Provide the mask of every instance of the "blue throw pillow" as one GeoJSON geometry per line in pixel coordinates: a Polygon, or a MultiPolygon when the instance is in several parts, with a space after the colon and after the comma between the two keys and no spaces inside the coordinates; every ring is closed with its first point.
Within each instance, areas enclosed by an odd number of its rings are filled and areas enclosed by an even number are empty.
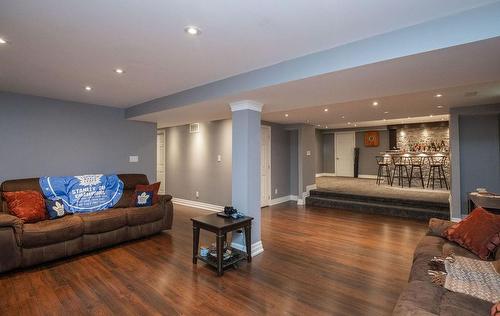
{"type": "Polygon", "coordinates": [[[54,219],[62,217],[65,215],[71,213],[67,211],[66,210],[63,201],[60,199],[56,200],[47,200],[45,201],[47,213],[48,213],[49,219],[54,219]]]}
{"type": "Polygon", "coordinates": [[[150,206],[152,205],[153,193],[155,192],[151,191],[137,191],[136,194],[137,197],[135,203],[136,207],[143,207],[150,206]]]}

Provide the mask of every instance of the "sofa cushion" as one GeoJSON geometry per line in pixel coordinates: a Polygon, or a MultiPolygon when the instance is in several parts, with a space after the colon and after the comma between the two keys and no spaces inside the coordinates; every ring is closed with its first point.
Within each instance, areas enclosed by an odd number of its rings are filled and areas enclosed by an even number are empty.
{"type": "Polygon", "coordinates": [[[16,216],[25,222],[30,223],[38,222],[47,218],[44,199],[38,191],[28,190],[26,191],[4,192],[3,195],[4,199],[7,201],[9,212],[10,210],[11,214],[16,216]]]}
{"type": "Polygon", "coordinates": [[[417,245],[414,254],[414,260],[417,258],[422,256],[429,259],[435,256],[439,256],[443,255],[442,251],[443,245],[447,240],[441,237],[427,235],[423,237],[417,245]]]}
{"type": "Polygon", "coordinates": [[[74,215],[70,215],[54,220],[47,220],[35,223],[27,223],[23,225],[22,246],[25,248],[32,248],[57,243],[77,238],[83,234],[83,224],[80,217],[74,215]]]}
{"type": "Polygon", "coordinates": [[[84,234],[94,234],[108,232],[123,227],[127,225],[127,217],[126,210],[122,208],[118,208],[114,209],[109,209],[97,212],[81,214],[77,214],[81,219],[83,223],[83,230],[84,234]]]}
{"type": "Polygon", "coordinates": [[[409,283],[407,287],[402,293],[394,309],[393,315],[437,315],[458,316],[487,315],[492,303],[475,298],[471,296],[459,293],[451,292],[440,286],[433,285],[430,281],[420,281],[416,280],[409,283]]]}
{"type": "Polygon", "coordinates": [[[129,226],[133,226],[148,223],[154,222],[161,219],[165,216],[165,212],[159,204],[154,205],[149,207],[132,207],[126,209],[127,217],[127,222],[129,226]]]}
{"type": "MultiPolygon", "coordinates": [[[[497,245],[491,242],[495,235],[500,232],[500,215],[493,214],[480,207],[476,209],[462,221],[448,228],[443,234],[443,236],[452,241],[454,241],[476,254],[483,260],[491,259],[494,255],[497,245]]],[[[500,242],[499,238],[496,242],[500,242]]]]}
{"type": "Polygon", "coordinates": [[[156,204],[159,202],[159,198],[160,198],[158,193],[160,188],[161,183],[160,182],[156,182],[156,183],[146,185],[140,184],[136,185],[135,190],[135,192],[133,198],[133,202],[131,205],[132,207],[136,206],[137,199],[137,195],[142,193],[143,192],[147,192],[152,191],[153,193],[152,204],[156,204]]]}

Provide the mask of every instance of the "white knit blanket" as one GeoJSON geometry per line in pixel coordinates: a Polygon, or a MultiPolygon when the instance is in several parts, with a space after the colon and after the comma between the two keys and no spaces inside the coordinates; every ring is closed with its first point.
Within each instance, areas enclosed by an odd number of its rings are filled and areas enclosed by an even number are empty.
{"type": "Polygon", "coordinates": [[[465,257],[455,256],[455,262],[444,261],[447,274],[444,287],[450,291],[462,293],[476,297],[480,299],[494,303],[500,301],[500,276],[495,269],[492,262],[479,260],[471,259],[465,257]]]}

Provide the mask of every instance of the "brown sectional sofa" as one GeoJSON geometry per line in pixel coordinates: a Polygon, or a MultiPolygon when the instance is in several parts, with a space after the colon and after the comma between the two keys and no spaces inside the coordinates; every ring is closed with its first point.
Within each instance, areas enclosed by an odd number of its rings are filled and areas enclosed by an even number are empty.
{"type": "MultiPolygon", "coordinates": [[[[440,236],[439,232],[432,229],[425,235],[417,246],[414,254],[413,263],[407,287],[400,296],[398,301],[393,311],[393,315],[446,315],[460,316],[479,315],[489,315],[490,308],[494,304],[463,294],[449,291],[442,287],[432,284],[429,276],[427,272],[429,268],[428,264],[431,258],[435,256],[441,256],[452,251],[457,255],[477,259],[479,259],[476,255],[461,247],[457,243],[451,242],[440,236]]],[[[430,221],[439,221],[440,230],[452,224],[452,222],[442,220],[432,219],[430,221]]],[[[495,255],[495,260],[500,260],[500,251],[498,248],[495,255]]]]}
{"type": "MultiPolygon", "coordinates": [[[[173,206],[170,195],[160,195],[160,202],[150,207],[131,207],[136,184],[149,184],[146,175],[136,174],[122,174],[118,177],[124,182],[124,189],[123,196],[114,208],[94,213],[69,215],[53,220],[47,220],[35,223],[24,223],[18,218],[10,214],[6,202],[2,199],[0,206],[0,273],[20,267],[25,267],[117,244],[126,241],[148,236],[172,228],[173,206]]],[[[33,190],[41,192],[39,185],[38,178],[5,181],[1,184],[0,193],[24,190],[33,190]]]]}

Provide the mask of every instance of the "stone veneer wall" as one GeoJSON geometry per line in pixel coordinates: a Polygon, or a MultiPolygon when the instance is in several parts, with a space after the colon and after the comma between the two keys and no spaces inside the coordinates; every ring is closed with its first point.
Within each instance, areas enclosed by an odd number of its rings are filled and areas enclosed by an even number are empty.
{"type": "Polygon", "coordinates": [[[449,127],[440,127],[428,127],[424,128],[422,127],[400,128],[397,131],[397,146],[402,150],[409,151],[411,146],[415,144],[422,144],[429,145],[433,142],[437,145],[444,141],[445,145],[446,151],[449,151],[449,127]]]}

